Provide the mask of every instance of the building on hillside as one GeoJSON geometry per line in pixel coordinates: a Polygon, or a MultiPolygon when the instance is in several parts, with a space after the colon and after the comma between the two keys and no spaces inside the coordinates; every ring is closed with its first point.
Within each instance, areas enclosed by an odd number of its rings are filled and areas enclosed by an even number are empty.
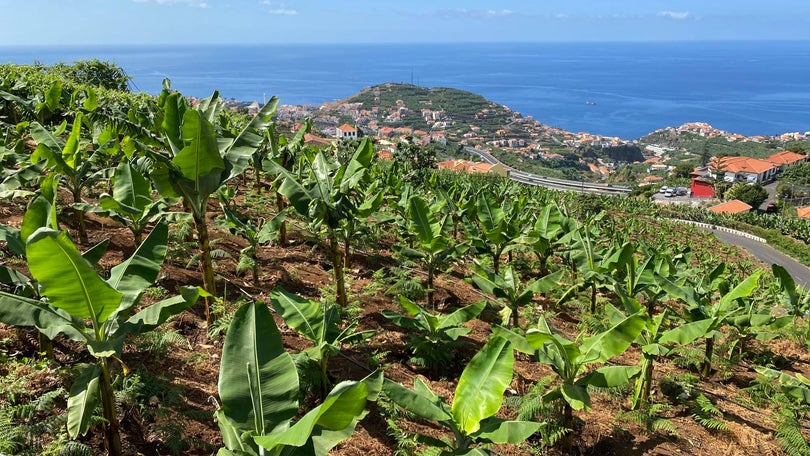
{"type": "Polygon", "coordinates": [[[437,169],[446,169],[459,172],[476,173],[486,173],[495,174],[504,177],[508,177],[508,170],[503,165],[499,164],[493,165],[485,163],[478,163],[460,159],[450,160],[437,163],[437,169]]]}
{"type": "Polygon", "coordinates": [[[645,186],[657,184],[663,181],[663,177],[659,176],[651,175],[647,176],[645,176],[641,181],[640,185],[645,186]]]}
{"type": "Polygon", "coordinates": [[[332,141],[309,133],[305,133],[304,138],[304,144],[319,147],[327,147],[331,145],[332,141]]]}
{"type": "Polygon", "coordinates": [[[708,170],[704,168],[705,169],[695,169],[690,175],[691,182],[690,187],[691,192],[690,195],[695,198],[711,198],[716,197],[714,186],[715,181],[709,175],[708,170]]]}
{"type": "Polygon", "coordinates": [[[725,156],[727,157],[713,158],[709,164],[708,169],[710,177],[719,178],[721,175],[724,181],[729,182],[767,183],[774,179],[779,169],[770,162],[749,157],[739,156],[725,156]]]}
{"type": "Polygon", "coordinates": [[[750,211],[753,207],[739,200],[731,200],[709,208],[709,211],[719,214],[734,214],[746,212],[750,211]]]}
{"type": "Polygon", "coordinates": [[[779,169],[779,173],[790,167],[802,163],[807,162],[807,156],[805,155],[786,150],[774,154],[765,159],[767,161],[771,163],[779,169]]]}
{"type": "Polygon", "coordinates": [[[357,128],[348,124],[342,124],[336,128],[335,133],[336,137],[340,140],[354,140],[358,138],[358,133],[357,128]]]}

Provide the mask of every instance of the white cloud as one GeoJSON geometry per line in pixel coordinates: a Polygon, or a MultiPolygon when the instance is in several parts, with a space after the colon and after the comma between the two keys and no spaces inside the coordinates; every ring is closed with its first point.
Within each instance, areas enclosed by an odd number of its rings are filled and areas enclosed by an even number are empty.
{"type": "Polygon", "coordinates": [[[134,2],[141,3],[152,3],[160,5],[185,5],[190,7],[205,8],[211,8],[210,4],[204,0],[133,0],[134,2]]]}
{"type": "Polygon", "coordinates": [[[657,16],[670,18],[676,20],[684,20],[690,18],[691,16],[690,12],[686,11],[687,12],[665,11],[658,11],[657,16]]]}
{"type": "Polygon", "coordinates": [[[509,16],[515,14],[515,12],[507,9],[499,10],[490,9],[486,10],[476,9],[472,10],[463,8],[448,10],[443,10],[439,11],[439,14],[445,16],[467,17],[480,18],[488,18],[509,16]]]}
{"type": "Polygon", "coordinates": [[[262,0],[261,3],[262,4],[272,8],[268,12],[268,14],[275,15],[287,15],[289,16],[298,14],[298,11],[293,9],[288,9],[284,3],[280,3],[277,7],[273,7],[275,2],[268,0],[262,0]]]}

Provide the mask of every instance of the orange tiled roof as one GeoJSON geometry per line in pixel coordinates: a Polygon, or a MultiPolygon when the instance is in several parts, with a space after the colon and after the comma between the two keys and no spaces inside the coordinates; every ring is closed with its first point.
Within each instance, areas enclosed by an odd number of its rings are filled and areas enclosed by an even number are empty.
{"type": "Polygon", "coordinates": [[[493,166],[493,165],[485,163],[474,163],[470,168],[471,172],[476,172],[485,173],[490,171],[493,166]]]}
{"type": "Polygon", "coordinates": [[[722,213],[731,214],[746,212],[751,210],[753,207],[739,200],[732,200],[709,208],[709,210],[715,213],[722,214],[722,213]]]}
{"type": "Polygon", "coordinates": [[[449,169],[459,171],[468,171],[470,163],[464,160],[449,160],[437,163],[438,169],[449,169]]]}
{"type": "Polygon", "coordinates": [[[776,153],[767,158],[767,160],[777,166],[782,165],[792,164],[805,159],[807,156],[790,151],[786,150],[781,152],[776,153]]]}
{"type": "Polygon", "coordinates": [[[340,131],[347,132],[352,132],[356,131],[356,128],[348,124],[343,124],[338,127],[337,127],[340,131]]]}
{"type": "Polygon", "coordinates": [[[304,142],[309,145],[330,145],[331,141],[327,139],[319,137],[309,133],[305,133],[304,138],[304,142]]]}
{"type": "Polygon", "coordinates": [[[718,159],[716,158],[711,161],[710,166],[711,168],[728,172],[739,173],[739,172],[760,174],[774,168],[774,165],[770,162],[749,157],[739,156],[726,156],[718,159]]]}
{"type": "Polygon", "coordinates": [[[797,213],[798,217],[805,218],[810,218],[810,206],[809,206],[801,208],[797,208],[797,213]]]}
{"type": "Polygon", "coordinates": [[[648,159],[643,162],[645,164],[652,164],[660,162],[661,158],[656,156],[657,157],[652,157],[648,159]]]}

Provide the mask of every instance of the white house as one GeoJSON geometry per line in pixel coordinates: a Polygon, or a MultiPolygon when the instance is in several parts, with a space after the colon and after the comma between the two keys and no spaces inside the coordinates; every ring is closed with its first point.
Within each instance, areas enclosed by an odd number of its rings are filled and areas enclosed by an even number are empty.
{"type": "Polygon", "coordinates": [[[353,140],[358,138],[358,133],[356,128],[348,124],[342,124],[336,128],[335,133],[337,138],[341,140],[353,140]]]}

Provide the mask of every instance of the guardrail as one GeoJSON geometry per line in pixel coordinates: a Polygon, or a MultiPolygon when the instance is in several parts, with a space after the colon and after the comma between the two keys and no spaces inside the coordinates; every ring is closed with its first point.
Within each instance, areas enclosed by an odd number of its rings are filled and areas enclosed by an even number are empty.
{"type": "Polygon", "coordinates": [[[541,186],[555,190],[605,194],[624,195],[628,194],[632,189],[625,186],[616,186],[609,184],[603,184],[546,177],[514,169],[504,164],[487,152],[481,149],[467,148],[466,150],[470,153],[477,156],[487,163],[495,165],[498,164],[505,167],[509,172],[509,178],[513,180],[524,184],[541,186]]]}
{"type": "Polygon", "coordinates": [[[765,244],[767,243],[766,239],[753,235],[749,233],[714,224],[693,221],[680,219],[666,219],[671,220],[676,222],[690,224],[702,228],[712,230],[720,231],[739,236],[743,237],[765,244]]]}

